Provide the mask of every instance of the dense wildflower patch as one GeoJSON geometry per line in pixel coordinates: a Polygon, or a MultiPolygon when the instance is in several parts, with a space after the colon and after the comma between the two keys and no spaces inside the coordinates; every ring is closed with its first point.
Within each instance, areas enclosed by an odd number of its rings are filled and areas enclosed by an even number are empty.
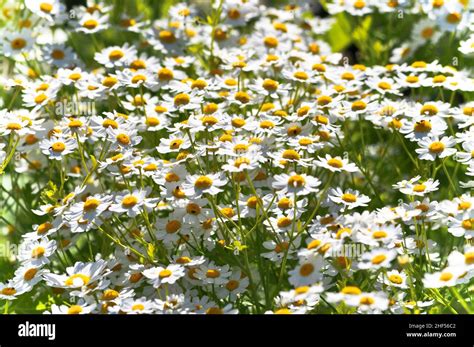
{"type": "Polygon", "coordinates": [[[4,62],[0,116],[0,224],[4,231],[2,246],[16,249],[0,262],[0,302],[4,303],[4,311],[78,314],[203,313],[472,313],[474,262],[474,111],[472,68],[474,48],[472,1],[322,1],[327,17],[317,17],[310,2],[281,8],[267,7],[255,0],[214,1],[208,6],[180,3],[167,8],[163,19],[133,16],[101,1],[67,10],[59,0],[3,1],[2,55],[4,62]],[[348,38],[357,49],[354,57],[347,57],[348,38]],[[352,32],[341,33],[346,23],[352,32]],[[445,45],[442,57],[436,48],[445,45]]]}

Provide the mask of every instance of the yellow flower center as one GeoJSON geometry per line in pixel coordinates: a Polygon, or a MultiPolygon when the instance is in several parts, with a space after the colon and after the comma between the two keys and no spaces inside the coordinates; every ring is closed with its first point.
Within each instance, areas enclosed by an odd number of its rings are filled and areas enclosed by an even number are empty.
{"type": "Polygon", "coordinates": [[[440,281],[446,282],[452,279],[453,278],[453,274],[449,272],[445,272],[441,273],[441,274],[439,278],[440,281]]]}
{"type": "Polygon", "coordinates": [[[246,164],[248,164],[247,165],[251,163],[250,159],[246,157],[238,157],[234,162],[234,166],[238,168],[240,168],[241,165],[246,164]]]}
{"type": "Polygon", "coordinates": [[[288,150],[284,150],[282,154],[282,158],[289,160],[299,160],[300,158],[300,156],[297,151],[290,149],[286,149],[288,150]]]}
{"type": "Polygon", "coordinates": [[[170,44],[174,43],[176,40],[176,38],[173,32],[166,30],[164,30],[159,32],[159,37],[160,41],[165,43],[170,44]]]}
{"type": "Polygon", "coordinates": [[[266,121],[261,121],[259,125],[261,127],[259,128],[266,129],[271,129],[275,127],[274,123],[268,120],[264,120],[266,121]]]}
{"type": "Polygon", "coordinates": [[[165,229],[168,234],[172,234],[178,232],[181,227],[181,222],[180,222],[177,220],[171,220],[166,224],[165,229]]]}
{"type": "Polygon", "coordinates": [[[371,305],[375,303],[375,301],[372,297],[366,296],[362,296],[364,297],[361,297],[359,302],[360,302],[361,305],[371,305]]]}
{"type": "Polygon", "coordinates": [[[367,105],[364,101],[359,100],[352,103],[351,107],[352,111],[358,111],[366,109],[367,105]]]}
{"type": "Polygon", "coordinates": [[[465,210],[469,209],[472,205],[470,202],[466,201],[461,201],[458,205],[458,210],[465,210]]]}
{"type": "Polygon", "coordinates": [[[109,59],[113,61],[119,60],[119,59],[123,58],[124,54],[121,50],[112,50],[109,54],[109,59]]]}
{"type": "Polygon", "coordinates": [[[277,81],[270,79],[265,79],[262,84],[262,87],[268,91],[274,91],[278,89],[279,84],[277,81]]]}
{"type": "Polygon", "coordinates": [[[352,232],[353,231],[349,228],[340,228],[337,232],[335,237],[337,238],[335,239],[341,239],[341,238],[343,234],[348,234],[349,236],[352,232]]]}
{"type": "Polygon", "coordinates": [[[170,277],[172,275],[172,271],[168,269],[165,269],[161,271],[160,270],[159,277],[162,279],[170,277]]]}
{"type": "Polygon", "coordinates": [[[137,84],[137,83],[146,81],[146,76],[141,74],[137,74],[132,77],[131,81],[133,84],[137,84]]]}
{"type": "Polygon", "coordinates": [[[47,96],[43,93],[41,93],[36,96],[34,100],[36,104],[40,104],[46,100],[47,98],[47,96]]]}
{"type": "Polygon", "coordinates": [[[136,283],[144,276],[140,273],[134,273],[130,275],[129,280],[132,283],[136,283]]]}
{"type": "Polygon", "coordinates": [[[302,132],[302,128],[298,125],[291,125],[293,126],[289,126],[287,130],[287,135],[293,137],[298,135],[302,132]]]}
{"type": "Polygon", "coordinates": [[[10,44],[12,48],[12,49],[19,50],[25,47],[27,43],[23,38],[16,38],[11,41],[10,44]]]}
{"type": "Polygon", "coordinates": [[[315,239],[317,240],[313,240],[307,245],[307,249],[310,250],[317,248],[321,245],[321,240],[319,240],[315,239]]]}
{"type": "Polygon", "coordinates": [[[192,82],[191,87],[193,89],[197,89],[202,90],[207,87],[208,83],[205,80],[201,79],[197,79],[192,82]]]}
{"type": "Polygon", "coordinates": [[[463,220],[461,224],[464,229],[469,230],[473,230],[474,228],[474,218],[469,219],[463,220]]]}
{"type": "Polygon", "coordinates": [[[387,259],[387,256],[384,254],[379,254],[375,256],[374,256],[371,261],[373,265],[378,265],[380,264],[387,259]]]}
{"type": "Polygon", "coordinates": [[[83,310],[83,308],[81,306],[77,305],[73,305],[68,308],[68,312],[66,313],[71,314],[80,314],[83,310]]]}
{"type": "Polygon", "coordinates": [[[118,142],[122,145],[129,145],[131,142],[130,138],[127,134],[121,133],[122,134],[118,134],[116,138],[118,142]]]}
{"type": "Polygon", "coordinates": [[[39,271],[35,268],[30,268],[24,273],[23,277],[25,281],[29,281],[33,279],[37,273],[39,271]]]}
{"type": "Polygon", "coordinates": [[[465,257],[465,263],[469,265],[474,264],[474,252],[469,252],[464,255],[465,257]]]}
{"type": "Polygon", "coordinates": [[[95,19],[91,19],[87,20],[81,25],[85,28],[91,30],[95,29],[99,24],[95,19]]]}
{"type": "Polygon", "coordinates": [[[232,8],[228,10],[227,14],[230,19],[235,20],[239,19],[241,15],[239,10],[236,8],[232,8]]]}
{"type": "Polygon", "coordinates": [[[426,68],[427,65],[426,62],[422,61],[416,61],[412,63],[411,67],[416,68],[417,68],[421,69],[426,68]]]}
{"type": "Polygon", "coordinates": [[[90,281],[90,277],[86,275],[82,274],[74,274],[64,281],[65,285],[70,286],[74,285],[74,281],[78,279],[80,279],[82,283],[83,286],[88,284],[90,281]]]}
{"type": "Polygon", "coordinates": [[[239,281],[235,280],[229,280],[231,281],[227,282],[226,286],[225,286],[227,290],[232,291],[233,291],[239,287],[239,281]]]}
{"type": "Polygon", "coordinates": [[[251,99],[249,94],[245,92],[241,91],[240,91],[235,94],[235,99],[245,104],[249,102],[250,100],[251,99]]]}
{"type": "Polygon", "coordinates": [[[288,227],[292,224],[292,220],[288,217],[279,217],[277,221],[277,226],[280,228],[284,228],[288,227]]]}
{"type": "Polygon", "coordinates": [[[289,209],[293,207],[292,201],[288,198],[283,198],[279,200],[277,205],[279,209],[285,210],[289,209]]]}
{"type": "Polygon", "coordinates": [[[20,130],[22,129],[22,125],[18,123],[8,123],[6,127],[9,130],[20,130]]]}
{"type": "Polygon", "coordinates": [[[245,119],[241,118],[233,118],[231,121],[232,126],[238,128],[239,128],[243,127],[246,123],[245,119]]]}
{"type": "Polygon", "coordinates": [[[135,304],[132,306],[132,310],[135,311],[143,311],[145,308],[143,304],[135,304]]]}
{"type": "Polygon", "coordinates": [[[169,146],[171,150],[172,149],[179,149],[180,147],[184,142],[184,140],[180,139],[175,139],[171,141],[169,146]]]}
{"type": "Polygon", "coordinates": [[[327,161],[327,163],[328,165],[335,168],[341,168],[343,167],[343,163],[340,159],[334,158],[332,158],[327,161]]]}
{"type": "Polygon", "coordinates": [[[160,120],[158,118],[154,117],[147,117],[146,120],[146,125],[151,127],[158,126],[160,124],[160,120]]]}
{"type": "Polygon", "coordinates": [[[307,73],[303,71],[298,71],[293,74],[293,75],[296,79],[303,80],[307,80],[309,77],[307,73]]]}
{"type": "Polygon", "coordinates": [[[433,77],[433,83],[442,83],[446,81],[446,76],[442,75],[438,75],[433,77]]]}
{"type": "Polygon", "coordinates": [[[73,128],[78,128],[82,126],[83,125],[82,121],[81,121],[77,119],[73,119],[69,122],[68,127],[73,128]]]}
{"type": "Polygon", "coordinates": [[[130,67],[131,68],[136,70],[145,69],[146,69],[146,62],[140,59],[138,59],[131,62],[130,67]]]}
{"type": "Polygon", "coordinates": [[[320,106],[325,106],[332,102],[332,97],[324,95],[317,97],[317,104],[320,106]]]}
{"type": "Polygon", "coordinates": [[[426,114],[432,116],[437,114],[438,113],[438,109],[435,105],[429,104],[425,104],[427,105],[423,105],[420,111],[421,116],[422,115],[426,114]]]}
{"type": "Polygon", "coordinates": [[[173,71],[167,68],[161,68],[157,73],[159,80],[164,81],[169,81],[173,79],[174,77],[173,71]]]}
{"type": "Polygon", "coordinates": [[[116,291],[111,289],[106,289],[108,290],[105,290],[102,296],[102,300],[106,300],[107,301],[116,299],[119,295],[120,294],[116,291]]]}
{"type": "Polygon", "coordinates": [[[284,242],[277,244],[274,249],[274,250],[276,253],[280,253],[288,249],[289,245],[289,243],[287,242],[284,242]]]}
{"type": "Polygon", "coordinates": [[[357,9],[361,9],[365,7],[366,5],[365,1],[359,0],[358,0],[354,2],[353,6],[357,9]]]}
{"type": "Polygon", "coordinates": [[[411,76],[407,76],[405,80],[408,83],[417,83],[419,81],[419,77],[414,75],[409,75],[411,76]]]}
{"type": "Polygon", "coordinates": [[[426,185],[422,184],[418,184],[413,187],[413,191],[416,192],[420,193],[425,191],[426,187],[426,185]]]}
{"type": "Polygon", "coordinates": [[[387,82],[386,82],[383,81],[378,83],[378,87],[383,90],[391,90],[392,88],[391,84],[387,82]]]}
{"type": "Polygon", "coordinates": [[[221,308],[217,307],[211,307],[206,310],[206,314],[216,315],[217,314],[223,314],[224,312],[221,308]]]}
{"type": "Polygon", "coordinates": [[[288,178],[288,186],[295,187],[303,187],[305,184],[305,178],[300,175],[294,175],[288,178]]]}
{"type": "Polygon", "coordinates": [[[278,46],[278,42],[279,43],[277,38],[270,36],[268,36],[264,38],[264,45],[268,48],[276,48],[278,46]]]}
{"type": "Polygon", "coordinates": [[[206,176],[201,176],[196,179],[195,184],[194,184],[196,188],[201,189],[207,189],[211,187],[213,182],[214,181],[210,178],[206,176]]]}
{"type": "Polygon", "coordinates": [[[461,21],[462,17],[462,15],[461,14],[457,12],[455,12],[448,14],[446,17],[447,22],[449,22],[451,24],[455,24],[461,21]]]}
{"type": "Polygon", "coordinates": [[[189,104],[190,100],[190,96],[189,95],[184,93],[180,93],[174,97],[174,102],[175,106],[180,106],[189,104]]]}
{"type": "Polygon", "coordinates": [[[135,206],[138,202],[138,200],[135,196],[131,195],[126,195],[122,200],[122,206],[126,208],[131,208],[135,206]]]}
{"type": "Polygon", "coordinates": [[[349,72],[344,72],[341,76],[342,79],[347,80],[354,80],[355,78],[354,74],[353,74],[349,72]]]}
{"type": "Polygon", "coordinates": [[[292,314],[292,312],[287,308],[281,308],[283,309],[279,309],[274,312],[275,314],[279,315],[283,315],[292,314]]]}
{"type": "Polygon", "coordinates": [[[430,122],[426,120],[423,120],[416,122],[414,126],[414,131],[418,133],[428,133],[432,128],[432,126],[430,122]]]}
{"type": "Polygon", "coordinates": [[[39,7],[42,12],[49,13],[53,10],[53,5],[49,3],[43,2],[42,4],[41,2],[39,7]]]}
{"type": "Polygon", "coordinates": [[[59,153],[63,152],[66,148],[65,144],[62,142],[56,142],[51,145],[51,148],[54,152],[59,153]]]}
{"type": "Polygon", "coordinates": [[[206,277],[209,278],[216,278],[220,276],[220,271],[219,271],[216,269],[208,269],[206,273],[206,277]]]}
{"type": "Polygon", "coordinates": [[[348,295],[359,295],[361,294],[361,290],[358,287],[354,286],[345,286],[341,291],[341,293],[348,295]]]}
{"type": "Polygon", "coordinates": [[[310,275],[314,272],[314,266],[310,263],[304,263],[300,268],[299,272],[301,276],[306,277],[310,275]]]}
{"type": "Polygon", "coordinates": [[[421,36],[425,39],[429,39],[433,36],[435,31],[433,27],[425,27],[421,32],[421,36]]]}
{"type": "Polygon", "coordinates": [[[95,210],[100,204],[100,200],[93,198],[88,198],[84,203],[83,207],[84,211],[88,211],[95,210]]]}
{"type": "Polygon", "coordinates": [[[349,203],[353,203],[357,201],[357,196],[353,194],[349,193],[344,193],[341,198],[344,201],[349,203]]]}
{"type": "Polygon", "coordinates": [[[403,280],[402,277],[396,274],[393,274],[388,277],[388,278],[390,282],[397,284],[402,284],[403,280]]]}
{"type": "Polygon", "coordinates": [[[287,32],[287,26],[283,23],[279,22],[275,22],[273,25],[274,29],[282,32],[287,32]]]}
{"type": "Polygon", "coordinates": [[[106,76],[102,81],[102,85],[109,88],[113,87],[118,81],[117,78],[110,76],[106,76]]]}
{"type": "Polygon", "coordinates": [[[203,125],[208,126],[212,126],[218,123],[218,119],[212,116],[204,116],[201,121],[203,125]]]}
{"type": "Polygon", "coordinates": [[[51,56],[53,59],[58,60],[63,60],[65,58],[65,54],[64,51],[57,49],[56,49],[52,51],[51,56]]]}
{"type": "Polygon", "coordinates": [[[109,119],[107,119],[103,121],[102,125],[104,128],[108,128],[110,127],[114,129],[116,129],[118,128],[118,124],[115,120],[109,119]]]}
{"type": "Polygon", "coordinates": [[[445,146],[442,142],[438,141],[435,141],[429,145],[429,151],[432,153],[438,154],[443,152],[445,148],[445,146]]]}
{"type": "Polygon", "coordinates": [[[387,232],[383,231],[384,230],[381,230],[373,232],[372,237],[375,239],[380,239],[384,238],[388,236],[387,232]]]}

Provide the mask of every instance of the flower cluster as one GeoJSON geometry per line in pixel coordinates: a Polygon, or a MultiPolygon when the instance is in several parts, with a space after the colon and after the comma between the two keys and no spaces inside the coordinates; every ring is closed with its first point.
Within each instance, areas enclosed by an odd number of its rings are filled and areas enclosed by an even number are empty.
{"type": "Polygon", "coordinates": [[[120,13],[105,3],[88,1],[88,7],[74,7],[72,14],[57,0],[5,1],[3,19],[11,24],[2,29],[2,53],[8,68],[1,83],[6,88],[0,109],[0,153],[1,215],[6,241],[18,244],[18,253],[2,269],[0,296],[14,312],[17,301],[47,313],[87,314],[92,313],[367,313],[474,312],[471,281],[474,274],[474,150],[474,82],[468,69],[474,50],[473,3],[469,1],[327,1],[328,18],[314,16],[310,5],[300,4],[277,9],[261,5],[257,0],[215,0],[208,9],[181,3],[168,8],[166,18],[156,19],[120,13]],[[403,40],[389,36],[383,45],[372,27],[377,17],[410,25],[403,40]],[[354,28],[355,62],[334,50],[342,19],[354,28]],[[435,54],[433,47],[449,40],[448,60],[435,54]],[[72,110],[57,107],[67,102],[80,106],[72,110]]]}

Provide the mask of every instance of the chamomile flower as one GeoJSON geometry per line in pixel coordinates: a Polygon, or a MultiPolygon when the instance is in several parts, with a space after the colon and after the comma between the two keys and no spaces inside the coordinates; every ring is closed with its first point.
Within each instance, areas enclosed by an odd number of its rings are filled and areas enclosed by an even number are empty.
{"type": "Polygon", "coordinates": [[[375,249],[362,255],[361,260],[358,264],[358,268],[363,269],[378,269],[383,267],[386,268],[390,266],[390,264],[395,258],[397,254],[395,250],[390,250],[379,248],[380,249],[375,249]]]}
{"type": "Polygon", "coordinates": [[[342,171],[351,172],[356,172],[359,170],[355,164],[349,162],[348,158],[342,158],[339,156],[332,157],[330,154],[326,154],[325,158],[320,157],[315,161],[316,165],[327,169],[333,172],[344,172],[342,171]]]}
{"type": "Polygon", "coordinates": [[[173,284],[182,277],[184,276],[184,269],[182,265],[174,264],[165,267],[156,267],[144,270],[143,274],[154,287],[157,288],[165,284],[173,284]]]}
{"type": "Polygon", "coordinates": [[[317,254],[312,256],[311,256],[300,259],[299,265],[293,270],[289,271],[289,282],[295,287],[314,284],[322,279],[322,275],[321,271],[324,264],[323,258],[317,254]]]}
{"type": "Polygon", "coordinates": [[[186,177],[186,181],[182,184],[183,190],[186,196],[199,198],[204,194],[208,194],[212,196],[217,194],[223,190],[220,188],[227,184],[227,179],[221,174],[217,174],[199,175],[190,175],[186,177]]]}
{"type": "Polygon", "coordinates": [[[45,154],[49,159],[54,160],[62,160],[65,156],[74,152],[78,148],[77,141],[73,138],[52,137],[52,138],[43,140],[40,144],[40,148],[43,154],[45,154]]]}
{"type": "Polygon", "coordinates": [[[229,265],[219,266],[213,263],[210,263],[206,265],[204,264],[198,267],[195,273],[195,277],[202,281],[202,282],[206,284],[223,285],[227,282],[232,273],[229,265]]]}
{"type": "Polygon", "coordinates": [[[420,159],[433,161],[437,158],[444,158],[452,155],[456,153],[456,149],[452,147],[454,147],[456,143],[453,137],[447,137],[447,136],[440,138],[436,136],[432,137],[428,137],[424,138],[418,141],[418,145],[422,148],[416,149],[420,159]]]}
{"type": "Polygon", "coordinates": [[[394,188],[399,189],[401,193],[408,195],[420,196],[424,196],[424,195],[432,192],[438,190],[439,181],[431,178],[425,181],[420,181],[421,176],[417,176],[407,181],[402,181],[393,186],[394,188]]]}
{"type": "Polygon", "coordinates": [[[98,261],[89,263],[78,262],[66,269],[66,274],[45,273],[43,277],[47,283],[53,287],[62,288],[80,288],[94,284],[94,282],[100,281],[106,268],[106,263],[103,259],[98,261]]]}
{"type": "Polygon", "coordinates": [[[50,263],[50,258],[57,249],[56,241],[52,240],[48,240],[45,236],[37,240],[25,240],[23,243],[18,256],[20,261],[27,263],[33,266],[39,266],[50,263]]]}
{"type": "Polygon", "coordinates": [[[152,209],[156,206],[158,199],[154,198],[146,198],[150,191],[144,190],[134,190],[130,192],[126,192],[118,194],[115,198],[115,203],[110,206],[109,210],[120,214],[125,213],[130,217],[134,217],[140,214],[144,211],[148,211],[152,209]]]}
{"type": "Polygon", "coordinates": [[[318,190],[317,188],[321,183],[317,178],[303,174],[297,174],[296,172],[292,172],[289,176],[288,174],[276,175],[274,178],[273,188],[277,189],[281,194],[288,194],[292,195],[295,194],[299,196],[306,195],[317,192],[318,190]]]}
{"type": "Polygon", "coordinates": [[[51,307],[51,314],[67,314],[71,315],[86,314],[91,314],[96,308],[97,304],[91,300],[80,300],[79,302],[68,305],[59,305],[53,304],[51,307]]]}
{"type": "Polygon", "coordinates": [[[57,16],[60,12],[64,10],[63,5],[57,0],[43,0],[39,1],[37,0],[25,0],[25,6],[32,12],[39,17],[47,20],[50,22],[54,22],[55,16],[57,16]]]}
{"type": "Polygon", "coordinates": [[[423,279],[423,285],[427,288],[435,288],[450,287],[454,286],[459,278],[464,274],[464,270],[459,267],[447,267],[441,271],[433,273],[426,273],[423,279]]]}
{"type": "Polygon", "coordinates": [[[368,196],[361,194],[357,191],[350,189],[343,191],[340,187],[335,189],[331,189],[328,196],[331,202],[343,206],[343,208],[353,209],[362,206],[366,206],[372,200],[368,196]]]}

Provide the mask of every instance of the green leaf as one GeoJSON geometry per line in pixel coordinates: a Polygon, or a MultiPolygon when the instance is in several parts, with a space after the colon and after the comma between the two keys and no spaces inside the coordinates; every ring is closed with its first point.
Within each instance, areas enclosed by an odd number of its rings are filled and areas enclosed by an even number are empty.
{"type": "Polygon", "coordinates": [[[327,39],[331,46],[334,51],[341,51],[351,44],[352,41],[351,38],[352,27],[350,23],[343,14],[339,14],[335,16],[336,20],[332,27],[327,34],[327,39]]]}

